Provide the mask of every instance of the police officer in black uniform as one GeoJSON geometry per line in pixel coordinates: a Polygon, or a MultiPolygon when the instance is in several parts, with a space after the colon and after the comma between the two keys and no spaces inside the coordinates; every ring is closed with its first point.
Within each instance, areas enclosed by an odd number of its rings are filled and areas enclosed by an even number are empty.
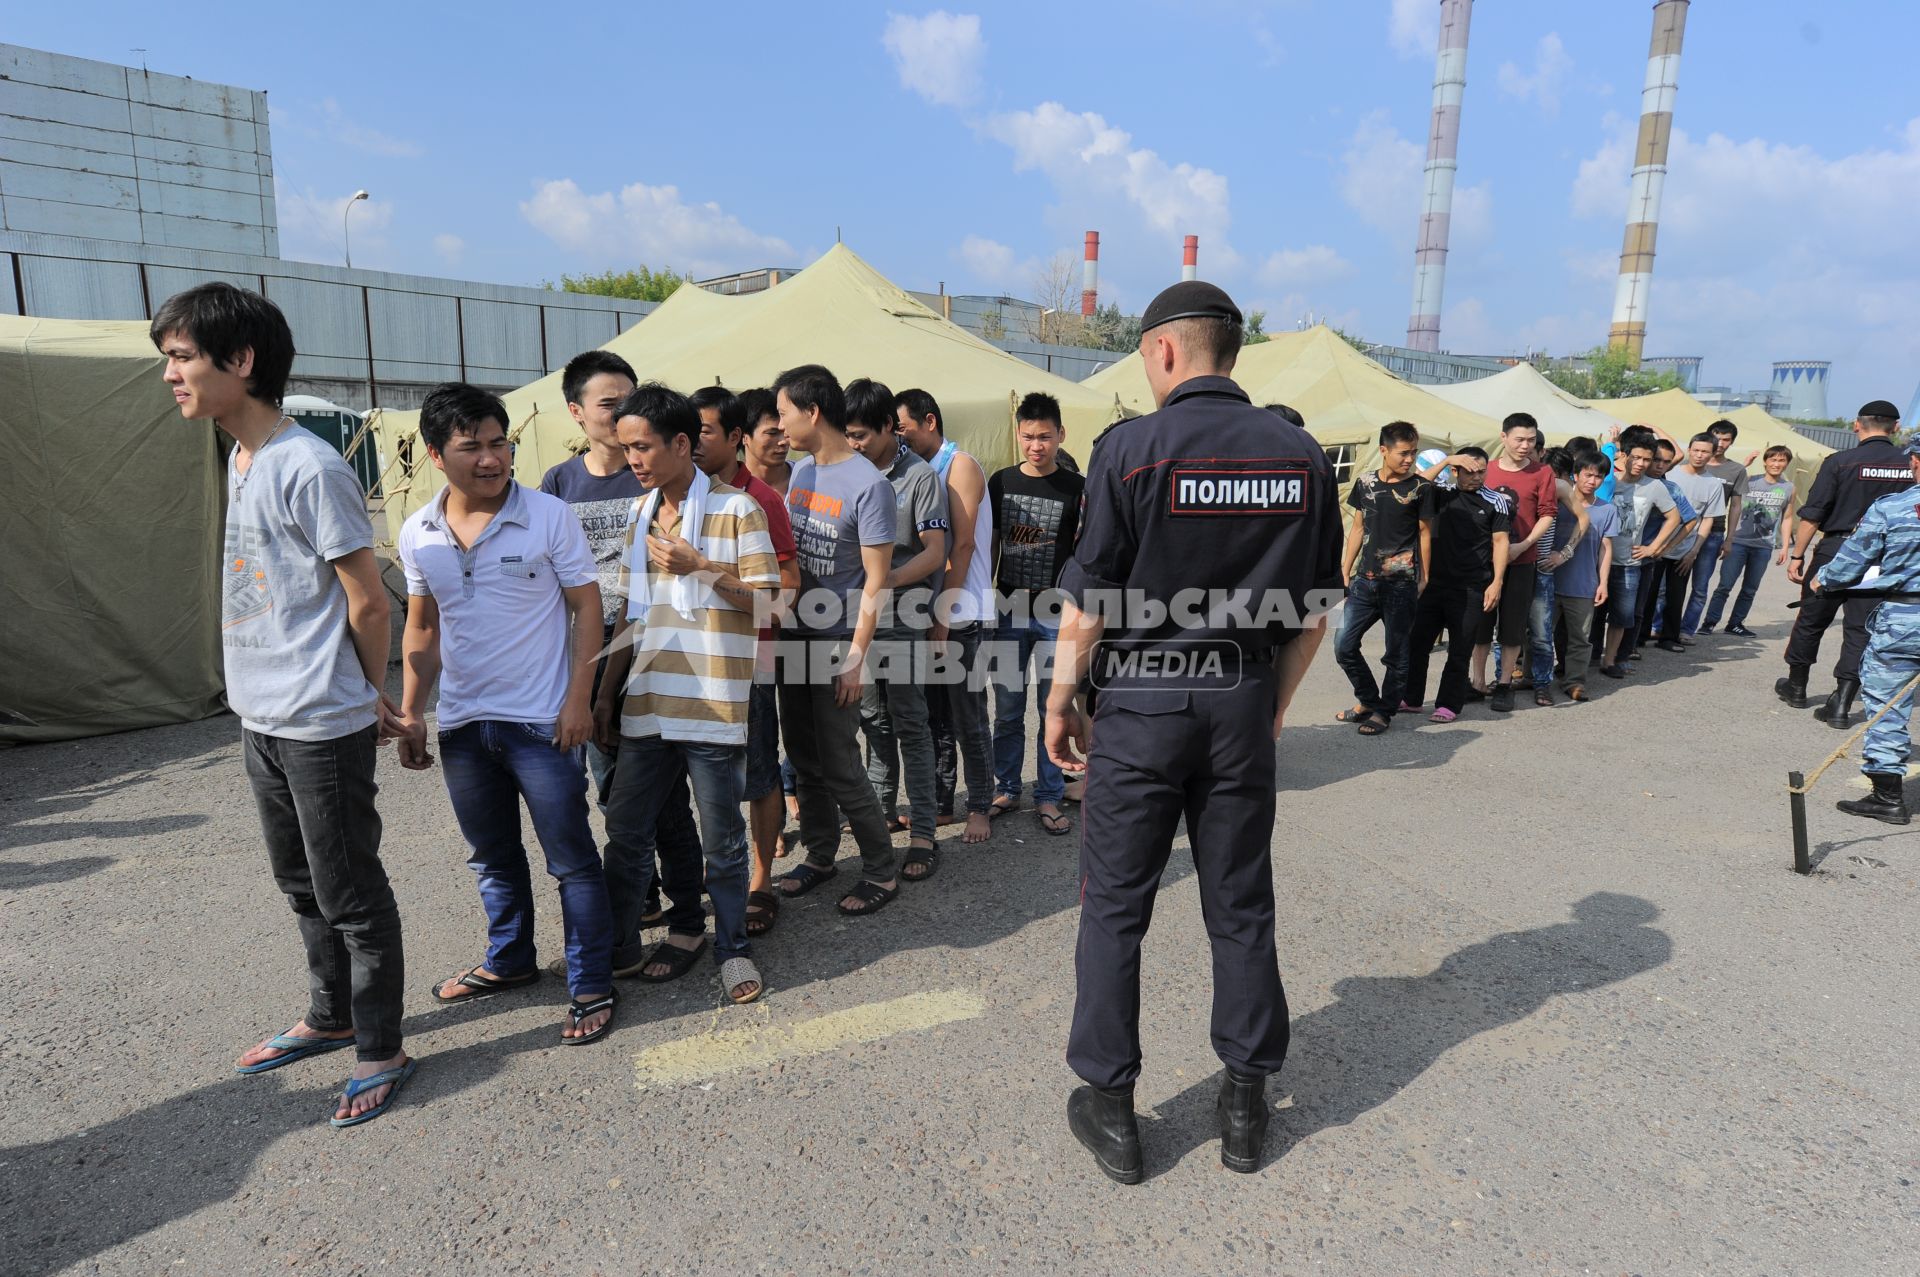
{"type": "Polygon", "coordinates": [[[1776,694],[1793,708],[1806,707],[1808,674],[1817,657],[1822,636],[1836,614],[1843,616],[1843,643],[1834,670],[1837,686],[1814,714],[1834,728],[1850,727],[1853,705],[1860,688],[1859,667],[1868,640],[1867,625],[1879,602],[1869,595],[1827,596],[1815,591],[1812,579],[1836,555],[1868,507],[1878,499],[1912,486],[1906,458],[1891,436],[1899,424],[1899,410],[1890,402],[1878,399],[1863,406],[1852,426],[1859,445],[1833,454],[1823,462],[1802,508],[1787,570],[1789,579],[1802,586],[1801,601],[1785,654],[1790,672],[1776,682],[1776,694]],[[1808,547],[1817,532],[1821,539],[1809,558],[1808,547]]]}
{"type": "Polygon", "coordinates": [[[1212,1041],[1227,1070],[1218,1103],[1224,1165],[1245,1173],[1257,1169],[1268,1120],[1264,1079],[1282,1066],[1290,1031],[1277,960],[1270,844],[1275,818],[1275,741],[1283,712],[1320,642],[1324,612],[1341,598],[1341,526],[1333,475],[1323,449],[1306,431],[1251,403],[1229,376],[1244,337],[1241,312],[1212,284],[1187,280],[1160,293],[1143,314],[1140,350],[1159,410],[1108,430],[1091,459],[1078,546],[1059,583],[1065,603],[1046,724],[1048,751],[1064,767],[1087,759],[1080,862],[1082,911],[1076,955],[1077,991],[1067,1062],[1086,1083],[1068,1099],[1069,1126],[1109,1177],[1132,1184],[1144,1175],[1132,1097],[1141,1062],[1138,1026],[1140,949],[1179,821],[1186,821],[1213,956],[1212,1041]],[[1075,705],[1076,684],[1087,673],[1098,693],[1091,728],[1075,705]]]}

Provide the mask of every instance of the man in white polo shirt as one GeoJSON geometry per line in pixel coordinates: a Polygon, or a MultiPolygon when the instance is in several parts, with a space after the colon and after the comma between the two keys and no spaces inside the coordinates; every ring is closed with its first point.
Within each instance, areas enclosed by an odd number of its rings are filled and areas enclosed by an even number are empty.
{"type": "Polygon", "coordinates": [[[534,900],[517,799],[524,799],[560,894],[571,1001],[561,1035],[567,1045],[600,1041],[610,1028],[614,1001],[611,983],[612,927],[602,863],[588,820],[583,750],[592,728],[592,688],[602,635],[598,572],[586,535],[565,501],[515,483],[504,406],[496,396],[468,385],[452,383],[435,388],[422,405],[419,434],[448,484],[433,503],[408,518],[397,542],[410,596],[404,646],[402,765],[421,770],[434,762],[426,746],[425,704],[437,677],[442,684],[437,716],[441,761],[456,818],[470,847],[490,933],[486,961],[434,986],[436,1000],[461,1003],[535,981],[534,900]]]}

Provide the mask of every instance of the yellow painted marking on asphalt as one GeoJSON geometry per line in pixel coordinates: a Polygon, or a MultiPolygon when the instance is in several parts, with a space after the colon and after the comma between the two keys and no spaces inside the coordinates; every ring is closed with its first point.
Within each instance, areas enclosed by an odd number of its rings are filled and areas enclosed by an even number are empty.
{"type": "Polygon", "coordinates": [[[871,1042],[975,1018],[985,1013],[986,1001],[979,994],[965,989],[921,993],[833,1012],[788,1027],[766,1026],[713,1032],[666,1043],[638,1053],[634,1058],[637,1089],[643,1090],[668,1088],[701,1082],[721,1075],[832,1051],[847,1045],[871,1042]]]}

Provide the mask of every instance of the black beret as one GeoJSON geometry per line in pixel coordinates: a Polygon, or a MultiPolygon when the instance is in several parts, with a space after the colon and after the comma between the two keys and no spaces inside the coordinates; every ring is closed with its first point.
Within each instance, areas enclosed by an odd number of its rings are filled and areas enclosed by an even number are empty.
{"type": "Polygon", "coordinates": [[[1147,307],[1141,319],[1142,333],[1175,320],[1201,317],[1223,319],[1237,324],[1243,322],[1242,314],[1225,291],[1212,284],[1197,280],[1186,280],[1175,284],[1161,291],[1147,307]]]}
{"type": "Polygon", "coordinates": [[[1885,400],[1876,400],[1868,403],[1859,410],[1858,417],[1863,418],[1872,417],[1898,420],[1901,414],[1898,408],[1890,402],[1885,400]]]}

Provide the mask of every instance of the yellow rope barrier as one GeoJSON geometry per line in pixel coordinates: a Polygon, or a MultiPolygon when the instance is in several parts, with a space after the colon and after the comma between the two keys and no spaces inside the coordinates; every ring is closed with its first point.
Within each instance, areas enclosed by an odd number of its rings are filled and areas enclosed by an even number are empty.
{"type": "Polygon", "coordinates": [[[1916,675],[1896,694],[1888,699],[1881,709],[1851,734],[1799,785],[1788,784],[1788,793],[1804,795],[1809,792],[1827,769],[1846,755],[1848,749],[1920,683],[1920,675],[1916,675]]]}

